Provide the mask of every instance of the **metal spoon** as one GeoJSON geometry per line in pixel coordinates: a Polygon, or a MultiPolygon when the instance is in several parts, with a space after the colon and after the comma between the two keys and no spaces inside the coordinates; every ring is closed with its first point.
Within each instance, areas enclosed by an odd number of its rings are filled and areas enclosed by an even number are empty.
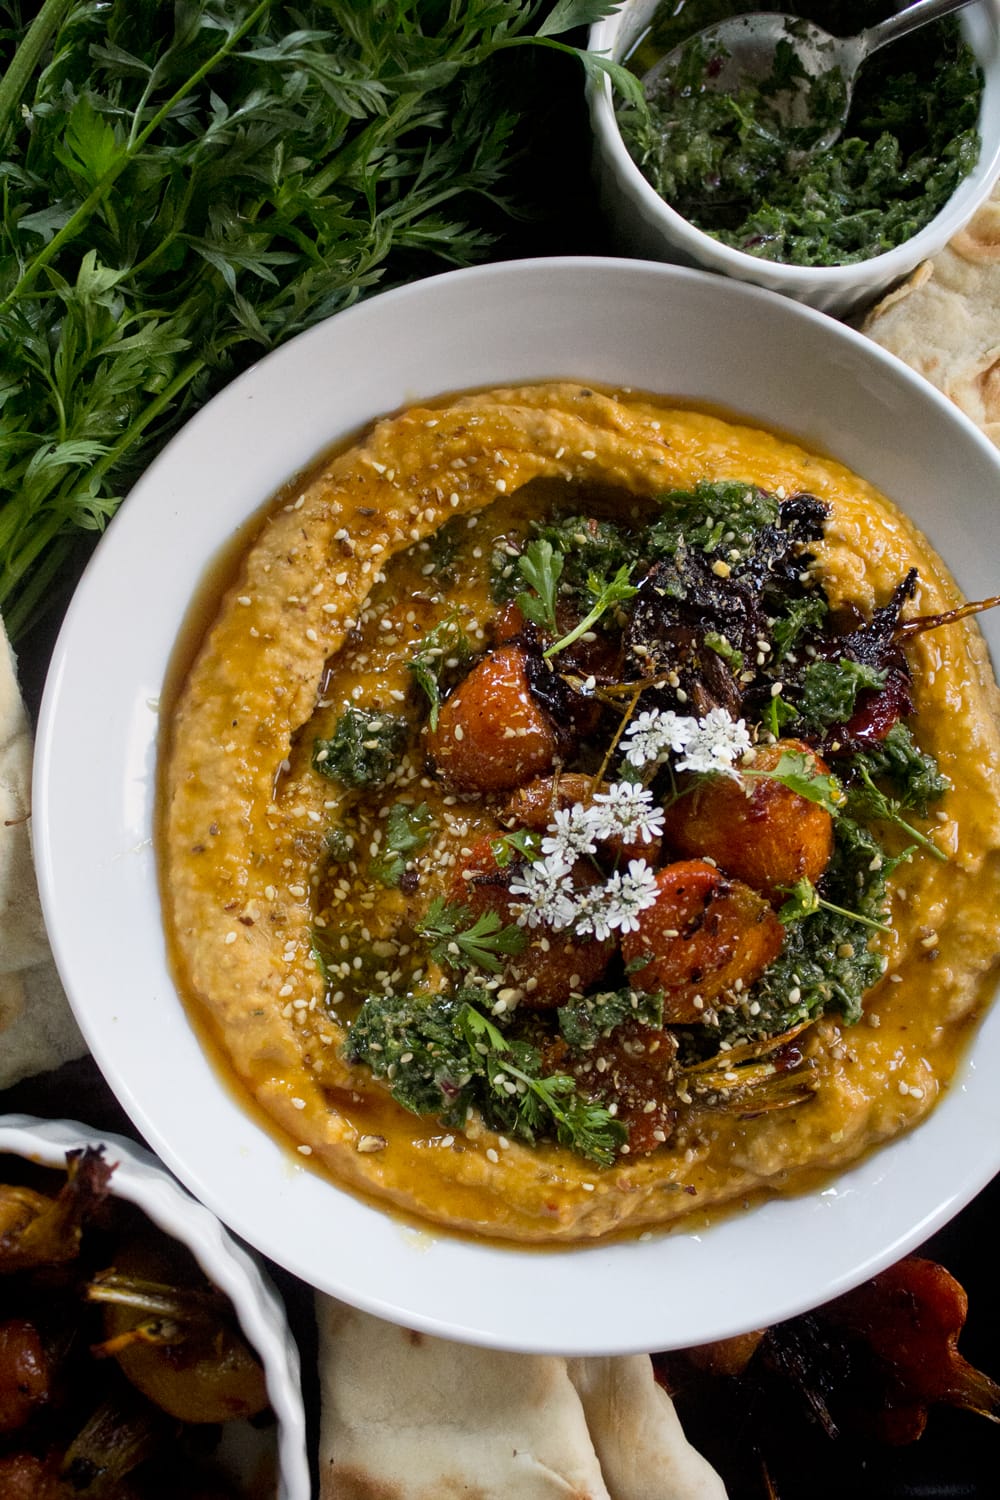
{"type": "Polygon", "coordinates": [[[811,151],[831,145],[844,129],[857,72],[866,58],[878,49],[924,25],[970,4],[973,0],[919,0],[915,4],[850,38],[836,38],[812,22],[786,14],[760,12],[735,16],[704,29],[660,59],[642,78],[644,91],[651,101],[684,52],[694,44],[702,46],[709,61],[701,85],[712,92],[734,93],[742,86],[760,84],[773,75],[778,43],[789,43],[805,76],[790,80],[788,87],[768,98],[781,123],[802,128],[813,124],[810,114],[810,84],[817,78],[839,68],[844,87],[839,117],[810,144],[811,151]]]}

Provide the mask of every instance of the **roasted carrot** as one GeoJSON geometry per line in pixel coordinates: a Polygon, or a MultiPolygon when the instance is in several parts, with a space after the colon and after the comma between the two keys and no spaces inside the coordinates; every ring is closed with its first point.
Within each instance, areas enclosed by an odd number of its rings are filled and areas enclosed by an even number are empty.
{"type": "Polygon", "coordinates": [[[731,1003],[777,956],[784,942],[784,928],[766,901],[746,884],[731,879],[706,861],[692,860],[670,864],[657,873],[657,902],[638,915],[638,930],[623,935],[622,951],[633,987],[648,993],[663,991],[665,1024],[684,1024],[699,1021],[711,1005],[731,1003]]]}

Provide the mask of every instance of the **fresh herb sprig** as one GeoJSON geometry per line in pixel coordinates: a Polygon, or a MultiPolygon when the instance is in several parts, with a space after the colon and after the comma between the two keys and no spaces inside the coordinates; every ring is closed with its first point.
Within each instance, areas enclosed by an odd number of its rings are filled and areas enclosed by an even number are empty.
{"type": "Polygon", "coordinates": [[[824,910],[877,931],[888,932],[892,930],[890,926],[863,913],[851,910],[821,897],[817,889],[808,878],[804,877],[787,890],[787,898],[778,911],[779,919],[786,924],[804,919],[819,911],[824,910]]]}
{"type": "Polygon", "coordinates": [[[776,765],[770,769],[755,769],[752,764],[740,767],[739,775],[746,780],[770,780],[780,783],[806,800],[818,805],[835,818],[843,811],[846,803],[846,795],[837,777],[827,772],[819,770],[814,759],[802,751],[783,749],[776,765]]]}
{"type": "Polygon", "coordinates": [[[482,1012],[467,1004],[461,1013],[460,1022],[472,1049],[488,1048],[487,1066],[492,1090],[506,1103],[511,1098],[505,1086],[508,1078],[523,1087],[517,1094],[517,1117],[523,1133],[532,1139],[554,1122],[556,1140],[603,1166],[611,1166],[628,1134],[625,1127],[610,1114],[606,1106],[587,1099],[580,1094],[573,1078],[566,1074],[544,1074],[518,1065],[508,1039],[482,1012]]]}
{"type": "Polygon", "coordinates": [[[639,590],[630,583],[630,570],[628,565],[622,565],[611,579],[606,580],[593,573],[588,577],[587,588],[594,600],[593,606],[571,631],[549,646],[542,655],[547,659],[564,650],[591,629],[607,611],[617,604],[632,599],[639,590]]]}
{"type": "Polygon", "coordinates": [[[453,677],[460,676],[471,660],[472,650],[469,639],[459,620],[457,610],[451,612],[420,641],[414,654],[406,663],[416,685],[424,694],[430,705],[428,722],[431,730],[436,730],[444,689],[453,677]]]}
{"type": "Polygon", "coordinates": [[[490,1127],[532,1143],[549,1136],[603,1166],[612,1165],[628,1133],[605,1107],[582,1096],[570,1074],[544,1073],[540,1051],[528,1041],[504,1034],[477,1006],[478,991],[463,988],[443,995],[373,995],[365,1000],[349,1031],[345,1045],[347,1060],[369,1066],[375,1077],[387,1079],[393,1099],[412,1113],[437,1116],[446,1126],[461,1129],[467,1122],[469,1110],[478,1110],[490,1127]]]}
{"type": "Polygon", "coordinates": [[[861,782],[851,787],[848,796],[848,809],[852,815],[866,821],[874,820],[883,821],[900,829],[907,837],[940,861],[947,862],[948,855],[934,841],[903,818],[899,801],[889,796],[876,785],[867,766],[859,760],[856,767],[861,782]]]}
{"type": "Polygon", "coordinates": [[[527,934],[515,924],[504,925],[495,911],[487,911],[477,917],[463,904],[446,902],[443,897],[436,897],[415,929],[429,944],[432,957],[440,964],[453,968],[475,967],[492,974],[501,973],[503,965],[499,957],[514,955],[522,951],[528,941],[527,934]]]}
{"type": "Polygon", "coordinates": [[[556,607],[559,581],[564,565],[563,553],[555,549],[547,539],[531,541],[518,559],[518,570],[534,593],[522,592],[516,596],[517,605],[526,619],[550,631],[557,630],[556,607]]]}

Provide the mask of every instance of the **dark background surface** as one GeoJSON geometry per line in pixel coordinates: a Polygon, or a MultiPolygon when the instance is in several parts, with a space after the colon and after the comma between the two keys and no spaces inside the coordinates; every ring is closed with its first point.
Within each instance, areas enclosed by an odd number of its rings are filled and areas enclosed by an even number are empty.
{"type": "MultiPolygon", "coordinates": [[[[940,1408],[933,1411],[924,1438],[907,1448],[889,1449],[847,1437],[831,1442],[808,1419],[794,1392],[751,1418],[734,1410],[723,1386],[716,1399],[680,1407],[691,1436],[722,1472],[732,1500],[964,1500],[996,1500],[1000,1495],[1000,1431],[984,1418],[940,1408]]],[[[568,60],[549,55],[538,63],[538,106],[525,119],[519,177],[529,216],[498,225],[497,258],[559,254],[605,254],[610,250],[589,177],[589,135],[576,66],[568,60]]],[[[1000,1380],[1000,1278],[997,1273],[1000,1223],[1000,1177],[926,1246],[924,1252],[941,1261],[966,1286],[971,1311],[960,1349],[969,1360],[1000,1380]]],[[[95,1128],[137,1135],[92,1059],[86,1058],[0,1093],[0,1111],[75,1118],[95,1128]]],[[[30,711],[35,715],[61,615],[86,558],[81,551],[78,568],[66,576],[48,617],[21,646],[20,673],[30,711]]],[[[270,1271],[285,1297],[302,1355],[308,1409],[314,1435],[318,1416],[315,1371],[315,1337],[310,1290],[276,1266],[270,1271]]]]}

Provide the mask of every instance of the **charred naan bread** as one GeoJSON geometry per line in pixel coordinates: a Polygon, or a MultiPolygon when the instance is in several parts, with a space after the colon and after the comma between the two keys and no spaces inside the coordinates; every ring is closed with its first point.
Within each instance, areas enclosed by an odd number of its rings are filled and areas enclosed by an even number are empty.
{"type": "Polygon", "coordinates": [[[655,1383],[648,1355],[568,1359],[478,1349],[403,1329],[321,1295],[317,1297],[322,1395],[320,1450],[320,1500],[540,1500],[696,1500],[725,1500],[725,1489],[716,1472],[686,1441],[669,1395],[655,1383]]]}

